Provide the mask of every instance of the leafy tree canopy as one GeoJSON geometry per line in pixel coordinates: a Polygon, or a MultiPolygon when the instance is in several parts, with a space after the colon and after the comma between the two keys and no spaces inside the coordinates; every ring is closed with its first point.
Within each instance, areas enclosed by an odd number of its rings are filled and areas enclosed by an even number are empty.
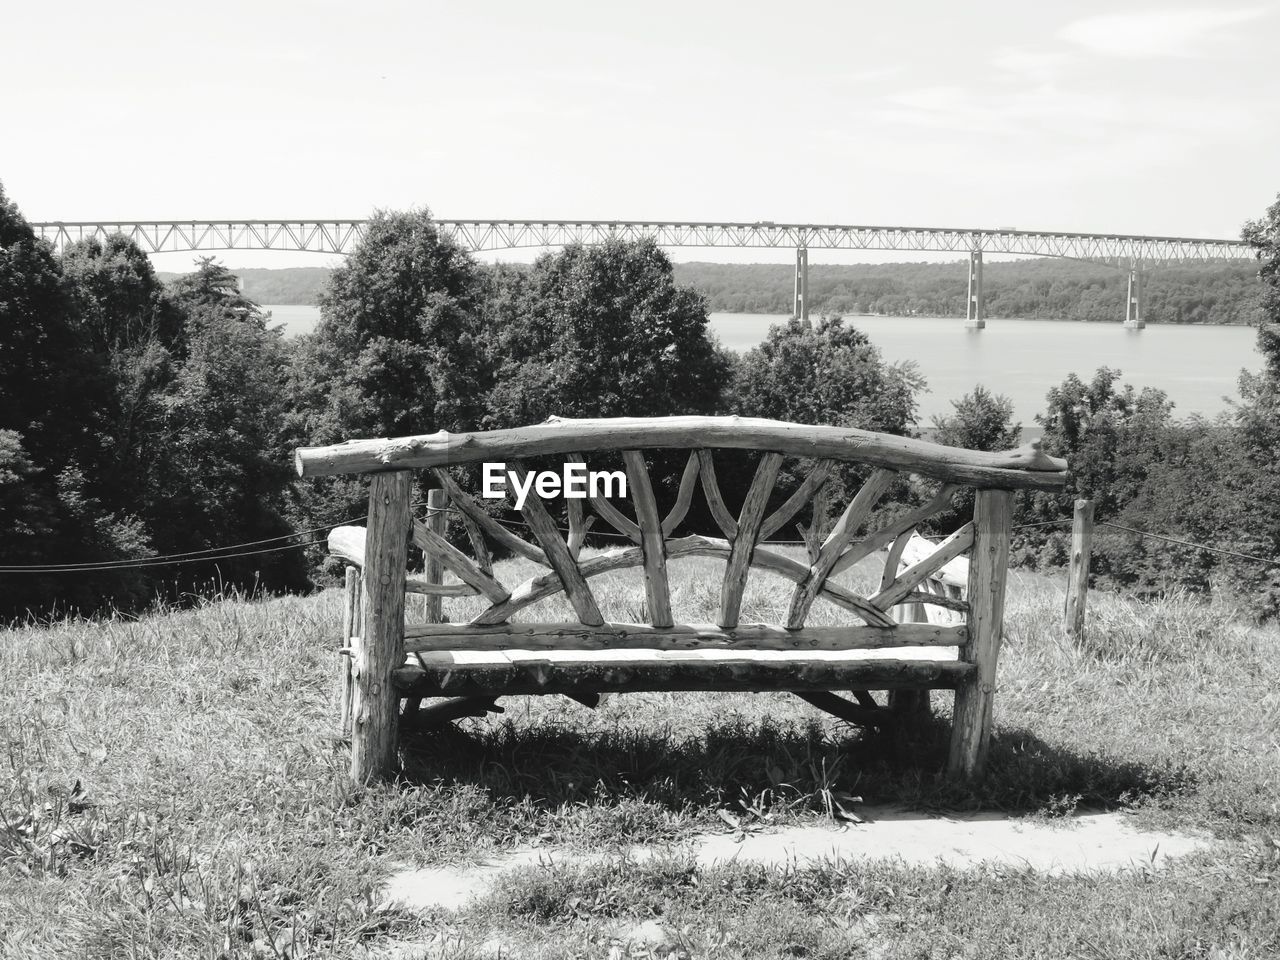
{"type": "Polygon", "coordinates": [[[670,258],[650,239],[633,242],[612,239],[596,247],[576,245],[538,259],[529,273],[507,270],[491,275],[486,321],[492,335],[495,386],[489,398],[488,424],[502,427],[538,421],[552,414],[571,416],[655,416],[714,412],[728,379],[729,360],[708,333],[706,301],[692,291],[675,285],[670,258]]]}
{"type": "Polygon", "coordinates": [[[772,326],[765,341],[745,354],[735,376],[734,401],[738,413],[802,423],[848,426],[896,434],[908,434],[914,427],[917,407],[916,394],[926,384],[913,363],[887,364],[865,334],[838,317],[824,317],[815,325],[799,319],[772,326]]]}

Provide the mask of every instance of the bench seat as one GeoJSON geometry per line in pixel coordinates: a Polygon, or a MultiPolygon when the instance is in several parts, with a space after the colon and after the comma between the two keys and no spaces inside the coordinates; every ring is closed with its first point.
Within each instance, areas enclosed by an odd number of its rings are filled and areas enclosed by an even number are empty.
{"type": "Polygon", "coordinates": [[[636,689],[702,691],[898,689],[909,688],[955,688],[973,675],[976,665],[958,660],[956,648],[901,647],[889,649],[836,651],[708,650],[518,650],[433,651],[412,656],[394,673],[404,695],[418,697],[623,692],[636,689]]]}

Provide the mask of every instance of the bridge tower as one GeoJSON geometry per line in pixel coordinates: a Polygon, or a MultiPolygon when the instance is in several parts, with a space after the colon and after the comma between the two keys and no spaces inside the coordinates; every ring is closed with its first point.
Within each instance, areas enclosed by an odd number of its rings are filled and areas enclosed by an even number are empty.
{"type": "Polygon", "coordinates": [[[976,247],[970,251],[966,321],[966,329],[985,329],[982,269],[983,263],[981,247],[976,247]]]}
{"type": "Polygon", "coordinates": [[[807,246],[801,246],[796,248],[796,260],[794,282],[794,304],[793,315],[795,319],[809,321],[808,281],[808,267],[807,246]]]}
{"type": "Polygon", "coordinates": [[[1145,328],[1145,321],[1143,317],[1142,298],[1142,262],[1135,258],[1130,264],[1125,320],[1123,325],[1124,329],[1140,330],[1145,328]]]}

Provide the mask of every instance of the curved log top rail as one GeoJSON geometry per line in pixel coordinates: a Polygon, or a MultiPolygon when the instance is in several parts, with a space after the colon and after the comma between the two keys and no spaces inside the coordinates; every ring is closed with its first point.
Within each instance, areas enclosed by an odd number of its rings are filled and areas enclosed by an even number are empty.
{"type": "Polygon", "coordinates": [[[942,481],[994,489],[1059,489],[1065,484],[1066,462],[1048,455],[1035,443],[1007,452],[990,453],[940,445],[927,441],[843,427],[802,425],[758,418],[692,416],[653,418],[571,419],[552,417],[542,424],[511,429],[465,433],[438,433],[403,438],[356,440],[330,446],[298,448],[294,463],[301,478],[439,467],[590,451],[665,448],[692,449],[718,448],[758,450],[797,457],[859,462],[884,469],[914,473],[942,481]]]}
{"type": "MultiPolygon", "coordinates": [[[[475,560],[424,523],[413,520],[410,532],[414,544],[457,579],[457,583],[431,583],[409,575],[404,589],[436,596],[481,596],[489,603],[465,624],[451,628],[453,635],[505,625],[525,607],[563,593],[583,627],[600,628],[605,622],[589,580],[625,568],[643,567],[648,626],[661,632],[677,626],[672,615],[667,561],[694,555],[725,560],[716,627],[735,637],[749,571],[757,567],[794,584],[784,629],[811,640],[806,623],[813,602],[820,598],[853,613],[871,629],[894,629],[893,607],[905,602],[932,603],[964,611],[965,602],[930,590],[926,582],[974,544],[974,527],[969,523],[938,545],[920,538],[913,532],[922,521],[946,508],[960,487],[945,483],[928,502],[871,523],[874,510],[895,479],[896,471],[876,468],[825,535],[819,530],[821,501],[831,477],[832,460],[818,460],[793,494],[771,513],[766,512],[784,456],[772,451],[763,455],[736,517],[721,495],[711,450],[697,449],[690,454],[674,504],[663,519],[640,451],[623,450],[635,522],[602,496],[589,504],[629,542],[584,560],[578,553],[592,518],[585,518],[581,502],[568,515],[569,531],[561,531],[537,492],[531,491],[521,511],[535,545],[491,518],[476,500],[463,491],[444,467],[432,470],[467,526],[475,560]],[[495,577],[484,535],[545,569],[510,589],[495,577]],[[888,553],[878,593],[864,597],[835,581],[836,574],[881,549],[888,553]],[[815,514],[808,528],[797,523],[807,547],[808,563],[767,548],[765,538],[791,521],[810,502],[815,514]],[[725,538],[694,535],[674,539],[671,534],[686,514],[698,483],[725,538]]],[[[341,526],[330,533],[330,552],[363,567],[365,547],[363,530],[341,526]]],[[[517,462],[510,465],[521,475],[525,468],[517,462]]]]}

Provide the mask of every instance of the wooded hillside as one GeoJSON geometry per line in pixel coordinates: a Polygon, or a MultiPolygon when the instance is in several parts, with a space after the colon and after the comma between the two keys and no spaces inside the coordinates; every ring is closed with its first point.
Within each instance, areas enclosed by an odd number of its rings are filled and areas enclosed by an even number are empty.
{"type": "MultiPolygon", "coordinates": [[[[984,271],[987,316],[998,318],[1061,319],[1106,322],[1123,319],[1127,272],[1097,264],[1058,259],[1039,259],[1013,262],[987,262],[984,271]]],[[[967,291],[967,263],[810,264],[810,294],[813,310],[819,313],[944,316],[963,316],[967,291]]],[[[1153,267],[1145,273],[1145,315],[1151,323],[1257,324],[1261,316],[1256,265],[1244,261],[1234,264],[1219,263],[1153,267]]],[[[728,264],[695,262],[674,264],[675,281],[706,296],[711,312],[788,314],[792,309],[793,271],[789,264],[728,264]]],[[[263,304],[315,304],[331,270],[323,267],[238,270],[246,297],[263,304]]]]}

